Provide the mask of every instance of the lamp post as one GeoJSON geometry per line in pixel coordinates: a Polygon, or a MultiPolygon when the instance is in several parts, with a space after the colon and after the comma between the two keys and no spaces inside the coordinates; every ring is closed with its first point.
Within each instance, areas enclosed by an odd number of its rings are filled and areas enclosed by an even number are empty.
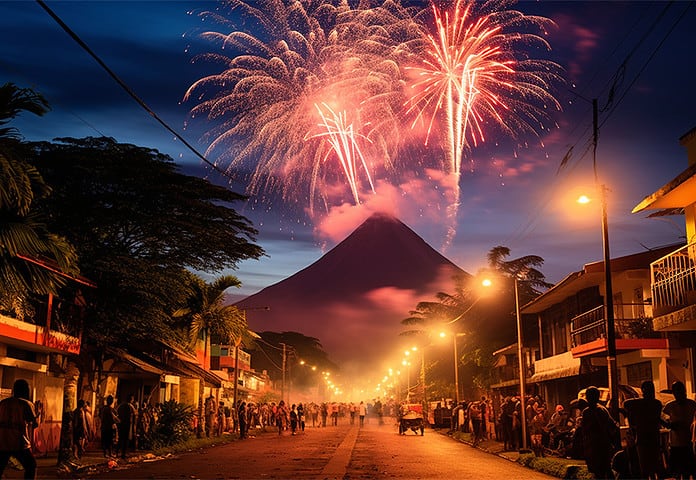
{"type": "Polygon", "coordinates": [[[613,417],[618,420],[619,416],[618,409],[618,371],[616,347],[615,326],[613,299],[613,292],[608,233],[608,223],[606,193],[606,186],[601,184],[602,222],[602,234],[604,261],[605,287],[605,307],[607,352],[608,384],[610,395],[610,411],[613,417]]]}
{"type": "Polygon", "coordinates": [[[514,285],[516,309],[517,337],[518,349],[519,376],[521,404],[520,413],[520,417],[522,433],[522,448],[527,450],[527,432],[525,400],[526,395],[525,388],[525,370],[523,350],[523,343],[519,294],[518,279],[517,274],[514,277],[514,285]]]}
{"type": "MultiPolygon", "coordinates": [[[[453,343],[454,365],[455,389],[455,399],[457,406],[460,401],[459,381],[458,360],[458,352],[457,337],[465,336],[465,333],[452,333],[453,343]]],[[[444,332],[440,332],[440,337],[444,338],[447,334],[444,332]]]]}
{"type": "MultiPolygon", "coordinates": [[[[604,272],[605,288],[604,302],[605,318],[605,332],[607,355],[608,384],[610,399],[609,410],[613,418],[618,419],[619,417],[618,398],[619,394],[618,387],[619,383],[616,346],[615,323],[613,300],[613,293],[611,265],[608,230],[608,221],[606,193],[607,189],[605,185],[597,184],[601,202],[601,220],[604,272]]],[[[579,203],[587,203],[591,200],[585,196],[581,196],[578,200],[579,203]]]]}

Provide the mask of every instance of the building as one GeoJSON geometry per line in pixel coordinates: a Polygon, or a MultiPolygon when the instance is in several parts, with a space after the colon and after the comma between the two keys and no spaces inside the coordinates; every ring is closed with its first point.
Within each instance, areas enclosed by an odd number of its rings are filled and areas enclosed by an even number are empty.
{"type": "MultiPolygon", "coordinates": [[[[605,388],[608,384],[606,324],[604,303],[605,287],[604,261],[584,265],[583,270],[572,273],[539,297],[521,308],[524,321],[528,322],[530,313],[536,317],[537,338],[525,338],[525,344],[539,345],[539,357],[534,363],[534,373],[526,380],[551,404],[567,404],[576,397],[579,390],[591,385],[605,388]]],[[[683,379],[682,348],[671,344],[667,337],[653,329],[653,308],[650,301],[650,264],[677,247],[670,246],[610,260],[611,271],[619,384],[639,387],[644,380],[654,380],[657,390],[668,389],[674,379],[683,379]]]]}
{"type": "Polygon", "coordinates": [[[645,198],[633,209],[633,213],[657,210],[649,216],[684,215],[686,230],[686,245],[676,248],[650,264],[650,287],[654,315],[652,321],[654,330],[663,334],[675,345],[682,348],[681,356],[677,360],[681,365],[675,378],[685,382],[690,398],[696,391],[696,380],[693,366],[696,360],[696,283],[696,127],[680,137],[680,142],[687,150],[688,167],[665,185],[645,198]]]}
{"type": "MultiPolygon", "coordinates": [[[[24,260],[63,276],[79,286],[71,298],[63,298],[53,295],[28,295],[26,299],[12,305],[0,306],[0,398],[11,396],[13,383],[18,379],[27,379],[32,390],[32,399],[39,414],[39,426],[34,433],[34,449],[38,455],[58,450],[64,405],[64,397],[69,360],[80,355],[82,327],[84,320],[84,303],[79,288],[94,288],[95,284],[83,277],[71,277],[61,273],[57,265],[49,261],[20,256],[24,260]]],[[[73,397],[72,405],[77,401],[73,397]]]]}

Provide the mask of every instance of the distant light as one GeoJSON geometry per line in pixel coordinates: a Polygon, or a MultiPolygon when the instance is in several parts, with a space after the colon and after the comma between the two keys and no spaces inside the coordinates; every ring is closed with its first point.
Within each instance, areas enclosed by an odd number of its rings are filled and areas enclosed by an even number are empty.
{"type": "Polygon", "coordinates": [[[442,338],[444,338],[448,335],[444,332],[440,332],[439,335],[442,338]]]}
{"type": "Polygon", "coordinates": [[[588,196],[583,194],[584,195],[580,195],[577,200],[577,203],[582,204],[587,204],[591,202],[591,200],[588,196]]]}
{"type": "Polygon", "coordinates": [[[490,287],[492,285],[492,281],[491,280],[486,278],[481,282],[482,286],[486,287],[490,287]]]}

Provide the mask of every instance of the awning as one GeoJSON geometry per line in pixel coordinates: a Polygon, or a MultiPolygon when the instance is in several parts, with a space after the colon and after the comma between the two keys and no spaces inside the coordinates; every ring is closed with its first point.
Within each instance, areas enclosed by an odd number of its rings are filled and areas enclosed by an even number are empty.
{"type": "Polygon", "coordinates": [[[121,360],[142,371],[160,376],[166,373],[161,369],[141,359],[129,354],[122,350],[118,349],[111,348],[107,348],[107,353],[111,354],[121,360]]]}
{"type": "Polygon", "coordinates": [[[573,357],[572,352],[565,352],[561,354],[539,360],[534,363],[535,373],[529,380],[530,383],[540,382],[579,375],[581,366],[581,359],[573,357]]]}

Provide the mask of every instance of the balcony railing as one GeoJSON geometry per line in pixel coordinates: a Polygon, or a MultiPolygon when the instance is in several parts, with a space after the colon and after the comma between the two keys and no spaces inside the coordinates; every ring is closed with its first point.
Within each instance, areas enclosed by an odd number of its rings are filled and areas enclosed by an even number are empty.
{"type": "MultiPolygon", "coordinates": [[[[571,320],[571,336],[572,346],[575,347],[589,343],[598,339],[606,337],[606,319],[604,313],[604,306],[600,306],[575,317],[571,320]]],[[[653,330],[651,318],[643,318],[617,319],[614,320],[615,326],[615,335],[617,339],[631,339],[656,338],[660,335],[653,330]]],[[[623,305],[617,305],[617,307],[623,307],[623,305]]]]}
{"type": "Polygon", "coordinates": [[[666,314],[696,303],[696,243],[691,243],[657,260],[651,264],[651,284],[653,304],[654,317],[666,314]]]}

